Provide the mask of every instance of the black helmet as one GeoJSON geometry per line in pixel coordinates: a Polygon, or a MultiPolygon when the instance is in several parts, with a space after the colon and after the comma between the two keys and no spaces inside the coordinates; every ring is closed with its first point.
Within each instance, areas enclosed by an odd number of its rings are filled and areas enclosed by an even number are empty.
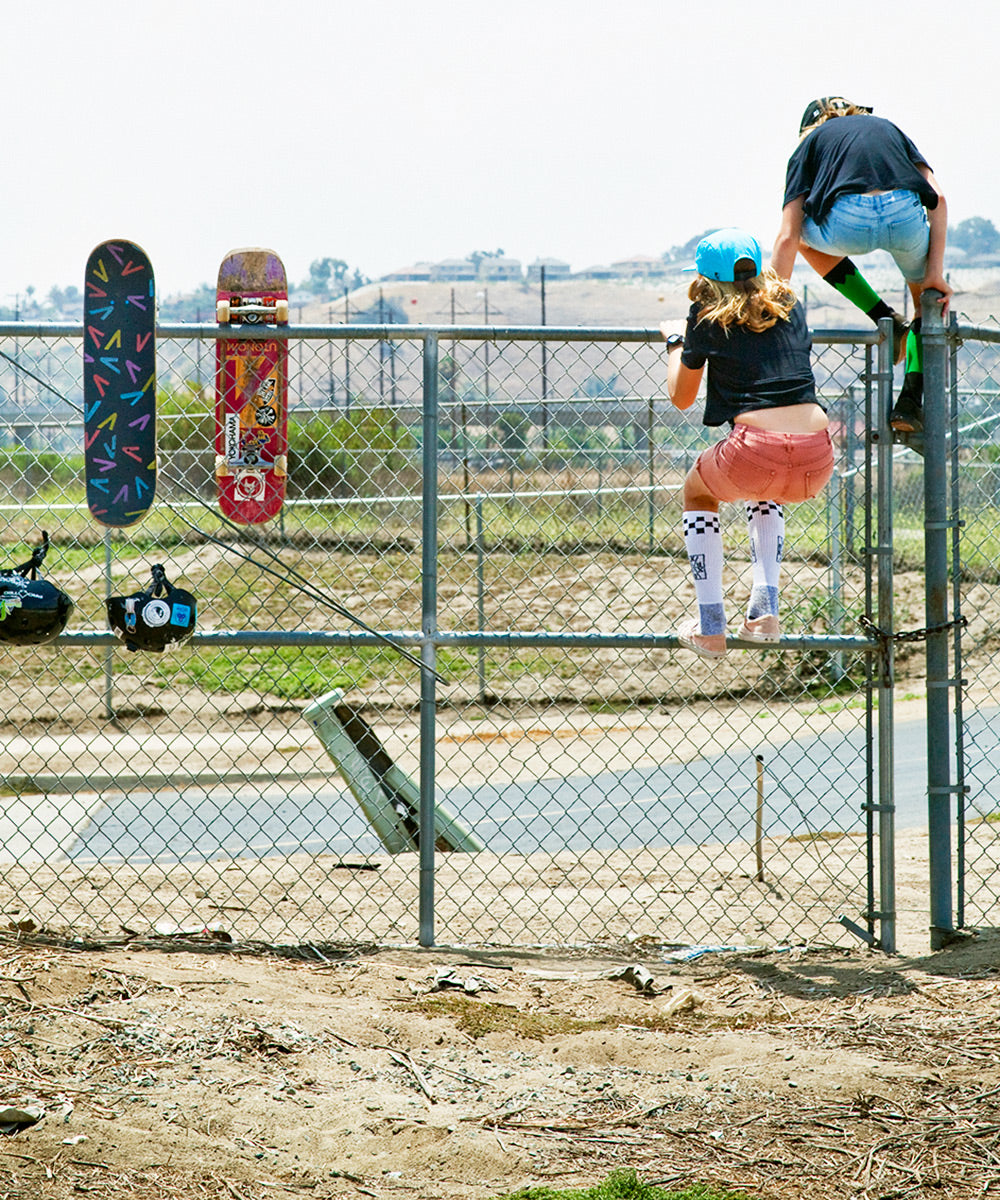
{"type": "Polygon", "coordinates": [[[110,597],[106,601],[109,622],[117,635],[122,638],[128,651],[145,650],[161,652],[170,644],[182,641],[194,632],[196,620],[196,601],[191,592],[168,583],[162,564],[152,565],[152,585],[147,589],[127,597],[110,597]]]}
{"type": "Polygon", "coordinates": [[[38,645],[51,642],[63,631],[74,608],[73,602],[67,594],[48,581],[38,578],[37,571],[47,553],[49,542],[47,533],[43,531],[41,545],[34,550],[29,561],[15,568],[0,571],[0,643],[14,645],[38,645]]]}

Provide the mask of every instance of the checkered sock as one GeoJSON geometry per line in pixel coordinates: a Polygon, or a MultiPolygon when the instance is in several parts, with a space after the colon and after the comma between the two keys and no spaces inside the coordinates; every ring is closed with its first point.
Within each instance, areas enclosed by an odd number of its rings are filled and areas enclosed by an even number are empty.
{"type": "Polygon", "coordinates": [[[693,576],[699,610],[700,632],[707,635],[725,633],[726,627],[722,583],[723,557],[720,521],[718,512],[696,511],[684,511],[683,516],[683,536],[693,576]]]}
{"type": "Polygon", "coordinates": [[[776,503],[768,501],[747,502],[746,508],[752,565],[752,588],[747,610],[747,618],[752,619],[766,615],[778,616],[780,575],[784,538],[784,519],[782,507],[776,503]]]}

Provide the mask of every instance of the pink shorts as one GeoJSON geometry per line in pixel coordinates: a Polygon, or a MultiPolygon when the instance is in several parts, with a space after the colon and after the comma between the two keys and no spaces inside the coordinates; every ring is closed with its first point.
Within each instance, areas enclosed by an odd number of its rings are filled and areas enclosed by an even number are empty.
{"type": "Polygon", "coordinates": [[[833,447],[828,431],[810,434],[777,432],[737,423],[732,432],[722,441],[699,455],[694,466],[708,492],[720,501],[771,500],[780,503],[798,502],[816,496],[829,481],[834,469],[833,447]]]}

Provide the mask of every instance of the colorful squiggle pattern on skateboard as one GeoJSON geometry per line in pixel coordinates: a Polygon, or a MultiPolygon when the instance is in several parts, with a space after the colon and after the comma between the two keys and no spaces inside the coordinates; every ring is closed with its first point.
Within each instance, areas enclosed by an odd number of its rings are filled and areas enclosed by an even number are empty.
{"type": "Polygon", "coordinates": [[[117,239],[97,246],[88,259],[85,276],[84,317],[84,432],[87,505],[95,519],[107,526],[124,527],[139,521],[152,504],[156,488],[155,369],[155,286],[152,268],[146,254],[132,242],[117,239]]]}

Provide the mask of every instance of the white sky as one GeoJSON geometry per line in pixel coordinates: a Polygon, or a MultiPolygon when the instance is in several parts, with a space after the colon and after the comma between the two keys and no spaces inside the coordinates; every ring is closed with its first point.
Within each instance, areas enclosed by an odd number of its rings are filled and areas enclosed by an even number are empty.
{"type": "Polygon", "coordinates": [[[817,96],[842,93],[900,124],[928,158],[948,199],[950,224],[977,214],[1000,223],[1000,185],[994,103],[1000,3],[990,0],[836,0],[829,4],[766,0],[141,0],[0,0],[0,69],[4,111],[1,305],[32,283],[42,295],[54,284],[81,283],[91,246],[110,236],[129,237],[146,247],[164,296],[211,281],[226,250],[252,244],[274,247],[297,282],[315,257],[340,257],[374,278],[398,266],[500,247],[523,262],[554,255],[577,269],[639,253],[657,254],[707,228],[742,224],[769,246],[778,224],[785,168],[806,102],[817,96]]]}

